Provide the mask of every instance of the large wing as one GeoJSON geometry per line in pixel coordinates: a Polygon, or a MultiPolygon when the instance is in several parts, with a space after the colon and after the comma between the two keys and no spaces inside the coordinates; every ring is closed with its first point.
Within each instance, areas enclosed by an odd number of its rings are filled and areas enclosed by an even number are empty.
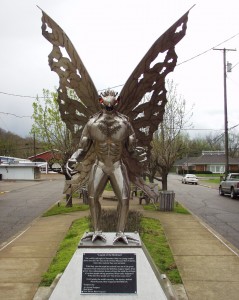
{"type": "Polygon", "coordinates": [[[153,134],[158,128],[159,123],[162,122],[165,104],[167,103],[165,83],[165,78],[168,73],[173,71],[177,61],[177,56],[175,50],[175,46],[184,36],[186,32],[186,26],[188,18],[188,11],[160,37],[156,41],[149,50],[140,62],[131,75],[124,86],[120,94],[120,101],[117,110],[129,117],[135,132],[139,145],[146,147],[149,149],[153,134]]]}
{"type": "Polygon", "coordinates": [[[48,57],[51,70],[56,72],[59,77],[58,100],[59,107],[62,119],[66,124],[69,130],[73,133],[73,137],[77,138],[81,136],[81,131],[91,115],[96,113],[100,108],[97,91],[92,80],[89,75],[84,65],[69,38],[57,23],[53,20],[42,10],[42,34],[53,46],[52,50],[48,57]]]}

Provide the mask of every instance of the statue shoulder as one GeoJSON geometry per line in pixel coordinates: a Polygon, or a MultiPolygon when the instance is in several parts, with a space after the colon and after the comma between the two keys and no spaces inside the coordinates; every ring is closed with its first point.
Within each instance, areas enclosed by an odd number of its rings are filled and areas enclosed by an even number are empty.
{"type": "Polygon", "coordinates": [[[91,116],[90,117],[87,123],[89,125],[94,123],[102,114],[102,112],[100,111],[95,114],[91,116]]]}
{"type": "Polygon", "coordinates": [[[130,122],[130,121],[129,117],[125,115],[118,112],[117,111],[117,116],[123,120],[125,122],[130,122]]]}

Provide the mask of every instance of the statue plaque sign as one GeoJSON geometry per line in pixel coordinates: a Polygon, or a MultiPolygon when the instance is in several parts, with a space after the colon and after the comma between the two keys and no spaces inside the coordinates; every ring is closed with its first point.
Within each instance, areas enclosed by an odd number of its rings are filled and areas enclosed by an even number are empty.
{"type": "Polygon", "coordinates": [[[109,293],[126,294],[124,293],[133,294],[137,294],[136,265],[136,254],[132,253],[84,253],[83,256],[82,279],[81,293],[84,294],[109,293]]]}

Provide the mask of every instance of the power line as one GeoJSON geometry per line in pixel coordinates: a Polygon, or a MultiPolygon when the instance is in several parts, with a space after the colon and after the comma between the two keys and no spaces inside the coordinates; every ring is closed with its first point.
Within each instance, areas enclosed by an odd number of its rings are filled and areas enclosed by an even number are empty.
{"type": "Polygon", "coordinates": [[[231,70],[235,68],[239,63],[238,61],[234,66],[231,67],[231,70]]]}
{"type": "MultiPolygon", "coordinates": [[[[184,61],[176,65],[176,67],[192,60],[204,54],[205,54],[210,51],[228,41],[239,35],[239,33],[236,34],[220,43],[196,55],[191,58],[184,61]]],[[[26,98],[34,99],[38,98],[43,99],[46,97],[42,96],[34,96],[22,95],[11,93],[4,92],[0,91],[0,94],[3,94],[8,96],[12,96],[26,98]]],[[[120,87],[124,85],[125,84],[121,84],[116,86],[110,87],[103,89],[98,90],[98,92],[99,92],[103,91],[107,89],[112,89],[120,87]]],[[[234,66],[232,68],[236,67],[239,63],[239,62],[234,66]]],[[[48,98],[54,98],[49,96],[48,98]]]]}
{"type": "Polygon", "coordinates": [[[3,112],[0,112],[0,114],[9,115],[20,118],[30,118],[33,116],[20,116],[15,114],[3,112]]]}
{"type": "Polygon", "coordinates": [[[182,64],[192,60],[204,54],[205,54],[210,51],[226,42],[232,39],[238,35],[239,35],[239,33],[238,33],[233,36],[222,42],[217,45],[210,48],[211,49],[206,50],[199,54],[195,56],[180,63],[175,66],[178,66],[182,64]]]}
{"type": "Polygon", "coordinates": [[[224,129],[216,129],[202,128],[184,128],[180,130],[189,131],[198,131],[196,130],[201,131],[220,131],[224,129]]]}
{"type": "Polygon", "coordinates": [[[8,127],[4,120],[0,117],[0,119],[3,123],[6,129],[7,127],[8,130],[9,131],[8,127]]]}
{"type": "MultiPolygon", "coordinates": [[[[43,96],[34,96],[36,97],[24,95],[15,94],[11,93],[3,92],[0,91],[0,94],[3,94],[9,96],[13,96],[25,98],[29,98],[33,99],[40,98],[46,98],[43,96]]],[[[52,97],[47,97],[50,98],[54,98],[52,97]]]]}

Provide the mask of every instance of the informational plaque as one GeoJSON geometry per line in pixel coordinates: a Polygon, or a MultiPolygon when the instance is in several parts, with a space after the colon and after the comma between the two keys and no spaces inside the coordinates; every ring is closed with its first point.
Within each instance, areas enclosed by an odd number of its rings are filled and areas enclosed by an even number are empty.
{"type": "Polygon", "coordinates": [[[107,293],[131,293],[137,293],[136,266],[136,254],[132,253],[83,253],[82,278],[81,293],[84,294],[107,293]]]}

